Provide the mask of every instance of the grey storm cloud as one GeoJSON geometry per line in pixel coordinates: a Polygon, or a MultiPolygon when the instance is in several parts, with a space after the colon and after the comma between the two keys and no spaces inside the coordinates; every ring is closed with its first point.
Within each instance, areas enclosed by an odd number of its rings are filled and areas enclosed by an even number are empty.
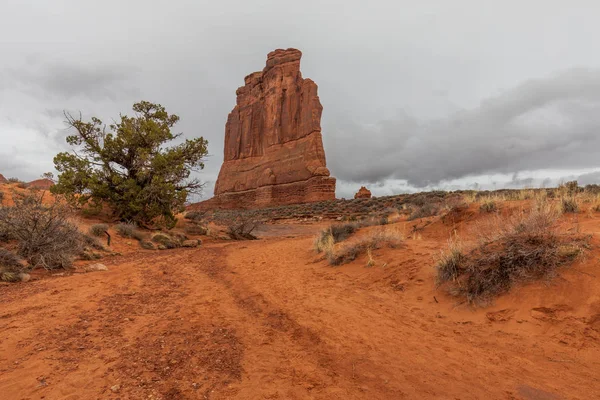
{"type": "Polygon", "coordinates": [[[405,114],[395,119],[385,120],[372,125],[364,125],[338,119],[331,121],[330,146],[334,151],[328,153],[330,165],[340,179],[359,182],[375,182],[391,178],[408,180],[409,184],[421,187],[466,176],[552,168],[586,168],[599,166],[598,151],[600,143],[600,70],[575,69],[547,78],[528,81],[500,95],[483,101],[477,108],[458,112],[445,119],[428,122],[421,122],[405,114]]]}
{"type": "MultiPolygon", "coordinates": [[[[598,73],[600,58],[593,39],[600,34],[596,19],[600,6],[594,0],[575,0],[575,4],[544,0],[494,2],[475,0],[413,2],[409,0],[304,0],[299,8],[280,0],[237,0],[209,1],[177,0],[88,2],[77,0],[0,1],[0,159],[0,173],[7,169],[24,179],[33,179],[52,168],[52,156],[65,149],[64,110],[107,120],[129,113],[135,100],[159,102],[182,119],[175,129],[186,137],[204,136],[209,142],[209,156],[200,178],[207,182],[206,195],[210,194],[222,161],[225,120],[235,104],[235,92],[245,75],[263,68],[267,53],[277,48],[296,47],[303,51],[302,74],[319,84],[319,96],[324,107],[322,124],[325,149],[331,173],[338,178],[338,194],[350,195],[359,182],[369,182],[375,193],[409,189],[460,178],[458,185],[471,185],[470,176],[497,173],[513,174],[533,169],[566,169],[564,176],[583,174],[577,169],[598,167],[598,73]]],[[[519,180],[527,180],[529,175],[518,174],[519,180]]]]}
{"type": "Polygon", "coordinates": [[[27,91],[37,96],[65,99],[76,97],[84,97],[96,101],[105,99],[114,100],[119,96],[125,94],[129,96],[135,95],[139,92],[129,84],[134,78],[134,70],[120,65],[76,65],[47,63],[38,63],[22,68],[13,68],[5,71],[6,81],[12,82],[12,88],[27,91]]]}

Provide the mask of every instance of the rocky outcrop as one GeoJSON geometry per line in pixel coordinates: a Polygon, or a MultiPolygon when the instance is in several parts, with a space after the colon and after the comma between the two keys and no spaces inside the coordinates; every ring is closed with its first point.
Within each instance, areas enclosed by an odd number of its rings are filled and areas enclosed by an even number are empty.
{"type": "Polygon", "coordinates": [[[335,199],[335,180],[327,169],[320,124],[322,108],[317,92],[317,86],[311,79],[303,79],[300,70],[301,51],[294,49],[272,51],[268,56],[264,70],[246,76],[245,85],[237,90],[237,104],[228,117],[225,130],[224,160],[215,187],[215,197],[209,201],[212,206],[227,208],[249,208],[335,199]]]}
{"type": "Polygon", "coordinates": [[[362,186],[359,190],[354,196],[355,199],[368,199],[372,197],[371,193],[366,187],[362,186]]]}
{"type": "Polygon", "coordinates": [[[26,184],[28,188],[30,188],[46,190],[50,189],[54,184],[54,182],[48,179],[44,178],[45,179],[40,179],[32,181],[26,184]]]}
{"type": "Polygon", "coordinates": [[[0,176],[0,184],[7,183],[8,181],[1,173],[0,176]]]}

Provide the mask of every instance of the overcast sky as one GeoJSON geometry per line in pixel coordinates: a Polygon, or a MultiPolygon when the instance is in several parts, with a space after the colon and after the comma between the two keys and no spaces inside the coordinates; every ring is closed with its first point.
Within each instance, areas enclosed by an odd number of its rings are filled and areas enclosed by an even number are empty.
{"type": "Polygon", "coordinates": [[[0,0],[0,174],[31,180],[52,169],[52,156],[66,148],[63,110],[80,111],[86,116],[96,115],[109,121],[141,99],[157,102],[182,118],[177,127],[187,137],[203,136],[209,140],[210,155],[201,177],[209,183],[204,197],[209,197],[222,160],[225,120],[235,104],[235,92],[247,74],[263,68],[269,50],[292,47],[303,50],[302,73],[317,82],[323,109],[322,129],[329,168],[338,180],[338,196],[349,197],[364,183],[377,195],[435,188],[549,186],[563,179],[577,178],[585,183],[600,182],[600,54],[598,48],[600,4],[595,1],[534,0],[336,1],[170,0],[166,1],[0,0]]]}

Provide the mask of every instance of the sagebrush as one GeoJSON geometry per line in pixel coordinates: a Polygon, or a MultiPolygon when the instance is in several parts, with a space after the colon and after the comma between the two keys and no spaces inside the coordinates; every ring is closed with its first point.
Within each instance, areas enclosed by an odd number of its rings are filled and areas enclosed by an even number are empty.
{"type": "Polygon", "coordinates": [[[10,237],[18,242],[17,253],[29,262],[32,267],[42,267],[47,269],[64,268],[70,267],[75,256],[81,252],[85,246],[82,234],[70,220],[70,211],[66,206],[56,201],[49,204],[43,204],[42,196],[27,195],[14,197],[14,206],[0,208],[0,231],[6,232],[10,237]]]}
{"type": "Polygon", "coordinates": [[[469,251],[464,251],[453,242],[440,257],[437,264],[437,284],[446,284],[453,294],[465,297],[467,301],[472,302],[489,299],[508,291],[516,283],[540,278],[551,274],[559,267],[573,260],[587,245],[587,237],[570,233],[560,233],[557,226],[558,212],[555,207],[545,204],[539,204],[526,213],[522,213],[510,219],[497,218],[495,226],[490,230],[478,232],[479,244],[469,251]]]}

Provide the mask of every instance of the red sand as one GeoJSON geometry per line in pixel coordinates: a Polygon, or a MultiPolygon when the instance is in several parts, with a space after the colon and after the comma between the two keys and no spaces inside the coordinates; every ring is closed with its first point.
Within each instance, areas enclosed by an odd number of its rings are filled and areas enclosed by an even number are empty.
{"type": "MultiPolygon", "coordinates": [[[[600,291],[597,237],[586,257],[551,281],[520,286],[487,308],[472,308],[434,288],[434,258],[445,245],[452,227],[438,220],[421,231],[420,239],[407,239],[401,248],[375,251],[375,266],[365,269],[365,258],[333,269],[312,252],[313,235],[320,226],[277,225],[269,229],[263,240],[248,242],[208,242],[200,248],[145,252],[119,238],[115,245],[126,254],[100,260],[110,271],[49,277],[25,283],[0,286],[0,398],[7,399],[481,399],[600,399],[600,291]]],[[[600,232],[600,215],[582,213],[574,225],[573,217],[562,217],[565,224],[588,233],[600,232]]],[[[468,229],[480,215],[475,211],[458,218],[459,234],[468,238],[468,229]]],[[[387,227],[409,233],[414,222],[398,222],[387,227]]]]}

